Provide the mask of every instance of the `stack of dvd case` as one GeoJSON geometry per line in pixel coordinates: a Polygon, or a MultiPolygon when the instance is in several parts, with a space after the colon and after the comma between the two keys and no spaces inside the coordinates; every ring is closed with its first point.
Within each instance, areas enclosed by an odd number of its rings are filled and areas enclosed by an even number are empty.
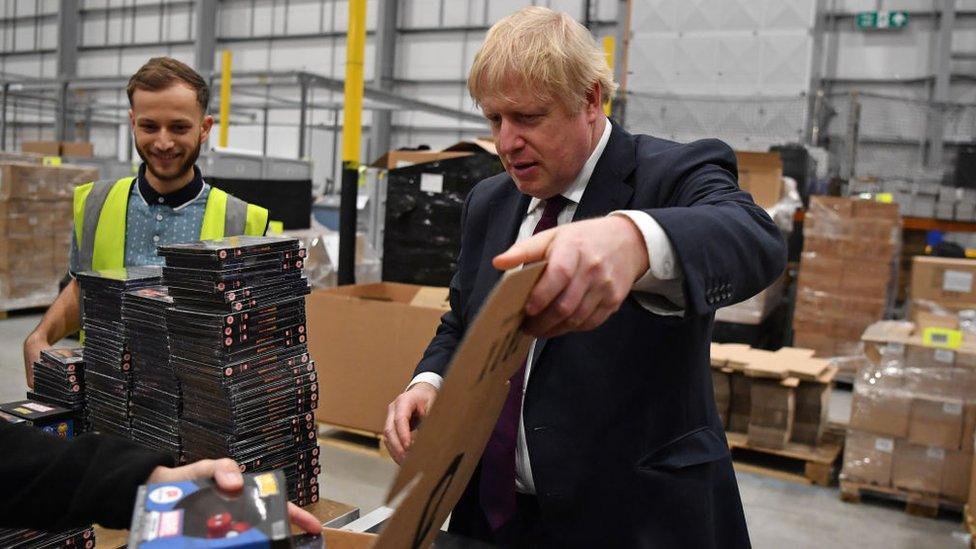
{"type": "Polygon", "coordinates": [[[318,475],[320,471],[313,409],[317,408],[318,388],[314,364],[309,357],[306,342],[304,296],[309,293],[308,281],[302,272],[305,254],[297,239],[272,237],[231,237],[223,239],[158,247],[158,254],[164,257],[163,279],[174,302],[167,314],[171,361],[181,383],[184,407],[180,424],[186,461],[227,456],[235,459],[246,473],[284,468],[290,499],[303,506],[318,500],[318,475]]]}
{"type": "Polygon", "coordinates": [[[131,352],[132,383],[130,413],[132,439],[144,446],[170,454],[179,463],[183,457],[179,422],[182,405],[180,384],[169,360],[169,341],[166,322],[166,310],[174,303],[165,286],[152,286],[131,291],[125,293],[122,300],[122,316],[131,352]]]}
{"type": "Polygon", "coordinates": [[[53,548],[92,549],[96,546],[94,528],[90,526],[61,532],[46,532],[24,529],[0,529],[0,547],[9,548],[21,548],[44,549],[53,548]]]}
{"type": "Polygon", "coordinates": [[[83,326],[85,331],[84,346],[86,393],[89,424],[94,431],[130,438],[131,354],[121,316],[123,294],[134,289],[160,284],[162,271],[157,267],[130,267],[132,268],[83,272],[77,275],[82,293],[83,326]]]}
{"type": "Polygon", "coordinates": [[[82,348],[53,348],[41,351],[40,360],[34,363],[34,391],[27,391],[27,398],[61,407],[73,411],[75,435],[85,432],[85,369],[82,348]]]}

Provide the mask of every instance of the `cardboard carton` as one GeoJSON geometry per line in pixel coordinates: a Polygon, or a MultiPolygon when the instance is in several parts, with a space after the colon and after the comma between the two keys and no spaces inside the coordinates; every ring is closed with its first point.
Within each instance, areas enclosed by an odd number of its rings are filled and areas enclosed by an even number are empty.
{"type": "Polygon", "coordinates": [[[782,448],[789,441],[792,431],[795,415],[795,395],[794,391],[799,381],[795,378],[789,378],[785,380],[776,380],[753,378],[751,385],[751,412],[748,425],[748,441],[750,445],[773,448],[782,448]]]}
{"type": "Polygon", "coordinates": [[[932,301],[952,311],[976,304],[976,260],[921,256],[915,256],[913,260],[910,290],[912,301],[925,300],[932,301]]]}
{"type": "Polygon", "coordinates": [[[79,158],[91,158],[93,155],[93,144],[89,142],[66,142],[61,142],[61,155],[63,156],[79,158]]]}
{"type": "Polygon", "coordinates": [[[782,193],[782,161],[778,152],[768,153],[735,151],[738,165],[738,181],[741,188],[751,194],[755,203],[764,208],[770,208],[778,202],[782,193]]]}
{"type": "Polygon", "coordinates": [[[893,437],[905,437],[908,433],[912,399],[906,394],[899,391],[879,391],[868,393],[860,391],[856,387],[852,397],[852,410],[850,422],[850,428],[875,434],[893,437]]]}
{"type": "Polygon", "coordinates": [[[21,151],[25,153],[33,153],[48,156],[59,156],[61,153],[61,143],[57,141],[26,141],[21,143],[21,151]]]}
{"type": "Polygon", "coordinates": [[[74,189],[77,185],[93,181],[98,179],[98,168],[62,165],[57,167],[49,166],[41,166],[23,163],[2,163],[0,167],[0,201],[14,199],[37,200],[55,200],[73,197],[74,189]]]}
{"type": "Polygon", "coordinates": [[[908,433],[908,440],[914,444],[937,447],[949,450],[959,450],[962,438],[963,414],[964,409],[962,401],[956,400],[925,398],[917,397],[912,400],[911,411],[908,433]]]}
{"type": "Polygon", "coordinates": [[[843,463],[843,477],[850,480],[883,486],[889,486],[891,482],[893,455],[895,444],[894,439],[869,433],[852,430],[846,435],[843,463]]]}
{"type": "Polygon", "coordinates": [[[795,391],[795,416],[791,440],[798,443],[813,445],[820,444],[827,423],[829,407],[829,399],[832,387],[830,383],[825,383],[806,381],[801,381],[795,391]]]}
{"type": "Polygon", "coordinates": [[[972,446],[967,450],[955,451],[946,451],[946,458],[944,463],[940,494],[944,497],[960,503],[966,502],[969,495],[971,470],[973,463],[972,446]]]}
{"type": "Polygon", "coordinates": [[[744,433],[748,431],[749,421],[751,410],[751,384],[752,380],[740,372],[736,372],[730,375],[730,387],[731,397],[728,426],[728,430],[734,432],[740,432],[744,433]]]}
{"type": "Polygon", "coordinates": [[[938,494],[942,487],[943,472],[946,459],[946,450],[938,447],[929,447],[913,444],[904,440],[897,440],[895,444],[895,453],[892,468],[892,483],[895,487],[916,492],[932,494],[938,494]]]}
{"type": "Polygon", "coordinates": [[[317,364],[320,389],[320,405],[316,414],[320,421],[344,427],[376,433],[382,432],[388,403],[405,389],[445,310],[443,306],[446,289],[427,290],[420,286],[391,283],[377,283],[313,291],[307,299],[307,309],[310,353],[317,364]],[[441,293],[440,306],[412,304],[422,291],[426,295],[433,290],[441,293]]]}
{"type": "Polygon", "coordinates": [[[751,298],[731,306],[719,308],[715,313],[715,321],[743,324],[756,325],[761,324],[768,316],[782,301],[786,275],[784,273],[771,285],[751,298]]]}

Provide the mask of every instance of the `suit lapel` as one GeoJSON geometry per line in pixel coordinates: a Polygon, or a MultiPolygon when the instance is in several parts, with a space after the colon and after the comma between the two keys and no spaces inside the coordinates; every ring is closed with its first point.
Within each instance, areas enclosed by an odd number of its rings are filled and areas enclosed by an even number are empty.
{"type": "MultiPolygon", "coordinates": [[[[509,248],[517,238],[518,232],[528,207],[531,197],[519,192],[513,181],[508,179],[505,191],[500,194],[490,203],[482,268],[487,270],[478,277],[479,283],[476,292],[480,299],[484,298],[502,274],[491,265],[491,260],[509,248]]],[[[479,300],[478,306],[479,310],[481,304],[479,300]]]]}
{"type": "MultiPolygon", "coordinates": [[[[632,184],[628,183],[628,178],[636,167],[634,138],[612,122],[611,134],[603,153],[597,163],[572,220],[577,221],[604,216],[615,210],[624,209],[629,203],[634,191],[632,184]]],[[[532,358],[533,370],[539,363],[539,359],[549,339],[539,338],[536,343],[532,358]]]]}

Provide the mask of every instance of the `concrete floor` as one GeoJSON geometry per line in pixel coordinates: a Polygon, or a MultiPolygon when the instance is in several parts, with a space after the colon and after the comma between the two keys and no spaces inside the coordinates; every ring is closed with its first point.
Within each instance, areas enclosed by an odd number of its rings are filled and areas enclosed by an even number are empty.
{"type": "MultiPolygon", "coordinates": [[[[849,504],[840,501],[837,489],[803,485],[747,473],[737,474],[753,545],[758,548],[789,547],[793,549],[833,547],[840,548],[968,548],[968,538],[956,517],[929,519],[905,515],[901,506],[878,501],[849,504]]],[[[320,493],[325,497],[360,507],[364,514],[382,504],[386,492],[397,471],[393,462],[373,454],[323,445],[323,470],[320,493]]],[[[0,403],[23,398],[22,340],[39,320],[39,315],[22,315],[0,320],[0,403]]],[[[850,409],[850,392],[835,391],[831,407],[831,421],[846,421],[850,409]]],[[[612,525],[612,517],[607,517],[607,525],[612,525]]]]}

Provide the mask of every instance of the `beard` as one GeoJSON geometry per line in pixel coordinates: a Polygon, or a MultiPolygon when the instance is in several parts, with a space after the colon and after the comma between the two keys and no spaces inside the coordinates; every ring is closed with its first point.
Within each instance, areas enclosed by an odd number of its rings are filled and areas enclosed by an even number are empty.
{"type": "Polygon", "coordinates": [[[196,146],[186,154],[185,159],[175,174],[163,174],[156,170],[153,164],[150,160],[150,155],[141,147],[136,143],[135,145],[138,155],[146,165],[148,170],[158,179],[162,181],[175,181],[180,179],[186,175],[189,171],[192,171],[200,153],[202,144],[198,142],[196,146]]]}

